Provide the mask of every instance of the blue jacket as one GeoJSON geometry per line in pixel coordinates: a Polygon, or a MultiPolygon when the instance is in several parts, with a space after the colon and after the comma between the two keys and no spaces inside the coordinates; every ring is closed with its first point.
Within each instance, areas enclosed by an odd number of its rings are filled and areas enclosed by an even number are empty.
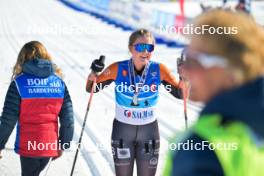
{"type": "MultiPolygon", "coordinates": [[[[18,120],[20,113],[21,109],[21,97],[17,88],[15,81],[12,81],[9,87],[6,95],[3,109],[2,114],[0,120],[0,150],[4,148],[7,141],[14,127],[18,120]]],[[[73,136],[74,128],[74,124],[73,111],[72,102],[68,90],[65,84],[65,89],[63,101],[61,109],[59,113],[59,120],[60,124],[59,133],[59,139],[62,145],[64,144],[65,148],[68,148],[73,136]]],[[[45,78],[50,76],[54,74],[54,70],[51,62],[43,59],[35,59],[30,61],[25,62],[22,68],[22,73],[38,77],[45,78]]]]}
{"type": "MultiPolygon", "coordinates": [[[[253,130],[257,137],[259,139],[263,141],[264,137],[264,76],[243,86],[220,94],[211,100],[206,106],[201,113],[201,115],[218,113],[216,114],[221,114],[223,118],[222,124],[227,123],[231,121],[241,121],[249,126],[253,130]]],[[[205,148],[205,150],[180,150],[176,152],[173,157],[173,176],[224,176],[223,170],[214,152],[208,148],[205,148]]],[[[193,143],[202,143],[203,139],[195,134],[191,134],[185,142],[188,140],[193,140],[193,143]]]]}

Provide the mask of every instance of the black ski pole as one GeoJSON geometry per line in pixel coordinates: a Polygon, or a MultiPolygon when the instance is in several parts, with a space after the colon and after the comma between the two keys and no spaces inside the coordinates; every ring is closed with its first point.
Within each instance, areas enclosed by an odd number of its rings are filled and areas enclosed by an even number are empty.
{"type": "Polygon", "coordinates": [[[184,109],[185,124],[185,128],[187,131],[188,127],[188,123],[187,108],[187,94],[186,96],[187,92],[185,84],[183,90],[184,91],[183,95],[184,109]]]}
{"type": "MultiPolygon", "coordinates": [[[[84,119],[82,126],[81,132],[78,142],[77,148],[74,159],[72,167],[70,176],[73,176],[74,171],[78,155],[81,145],[83,135],[87,119],[87,118],[89,111],[91,105],[92,99],[94,92],[96,84],[96,76],[93,81],[92,89],[90,95],[86,111],[84,119]]],[[[103,64],[105,60],[105,56],[100,56],[99,61],[101,61],[103,64]]]]}
{"type": "Polygon", "coordinates": [[[183,100],[184,110],[185,126],[186,131],[188,128],[188,124],[187,107],[187,89],[186,84],[184,80],[181,76],[180,74],[182,73],[183,66],[186,61],[186,49],[183,49],[181,53],[181,55],[178,59],[177,57],[177,70],[179,74],[179,78],[180,82],[183,81],[183,87],[181,88],[182,90],[183,100]]]}

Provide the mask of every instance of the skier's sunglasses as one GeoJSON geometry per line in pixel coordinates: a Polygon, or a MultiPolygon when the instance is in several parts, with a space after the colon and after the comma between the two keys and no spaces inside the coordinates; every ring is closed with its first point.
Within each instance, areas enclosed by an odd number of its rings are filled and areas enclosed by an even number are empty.
{"type": "Polygon", "coordinates": [[[147,50],[147,52],[152,52],[154,49],[154,45],[153,44],[139,43],[134,45],[134,49],[138,52],[145,52],[143,51],[147,50]]]}

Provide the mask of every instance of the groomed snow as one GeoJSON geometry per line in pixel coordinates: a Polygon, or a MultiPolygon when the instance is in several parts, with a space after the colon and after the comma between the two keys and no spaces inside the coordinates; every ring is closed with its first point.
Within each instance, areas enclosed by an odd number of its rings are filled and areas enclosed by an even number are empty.
{"type": "MultiPolygon", "coordinates": [[[[43,43],[53,57],[56,64],[63,70],[65,77],[64,79],[70,92],[73,102],[75,114],[75,142],[78,139],[89,96],[85,91],[86,80],[92,60],[102,55],[106,55],[106,65],[116,61],[127,59],[129,58],[129,53],[127,48],[128,38],[131,32],[125,32],[118,28],[108,25],[101,21],[86,14],[77,12],[65,6],[61,3],[57,1],[47,0],[11,0],[0,3],[0,76],[0,107],[2,108],[14,65],[19,51],[26,42],[33,40],[37,40],[43,43]]],[[[75,175],[82,176],[98,175],[109,176],[114,175],[114,170],[110,146],[110,142],[112,123],[114,116],[114,94],[112,86],[98,94],[95,94],[89,114],[83,141],[83,149],[80,153],[75,170],[75,175]]],[[[184,130],[184,121],[182,101],[175,99],[163,89],[161,93],[158,109],[158,116],[161,138],[161,146],[158,170],[156,175],[161,175],[167,150],[166,145],[169,137],[176,133],[184,130]]],[[[20,169],[19,156],[12,151],[15,138],[15,133],[13,132],[7,144],[7,149],[2,152],[4,158],[0,160],[0,172],[2,176],[16,176],[20,175],[20,169]]],[[[158,45],[155,50],[153,60],[165,63],[177,77],[175,61],[181,50],[158,45]]],[[[65,151],[63,156],[51,164],[47,175],[54,176],[69,175],[75,150],[65,151]]],[[[199,107],[189,104],[188,109],[189,123],[193,123],[196,119],[199,107]]],[[[157,5],[163,9],[167,7],[157,4],[157,5]]]]}

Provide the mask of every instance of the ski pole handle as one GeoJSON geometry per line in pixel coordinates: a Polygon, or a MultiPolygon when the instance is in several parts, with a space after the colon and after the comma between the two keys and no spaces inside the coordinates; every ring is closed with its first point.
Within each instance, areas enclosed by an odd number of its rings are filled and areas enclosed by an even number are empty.
{"type": "Polygon", "coordinates": [[[104,64],[105,62],[105,57],[106,56],[102,55],[99,57],[99,61],[104,64]]]}
{"type": "Polygon", "coordinates": [[[90,69],[91,67],[91,70],[95,73],[101,72],[104,68],[105,66],[104,61],[105,63],[105,57],[106,56],[102,55],[98,58],[100,59],[95,59],[92,63],[90,69]]]}

